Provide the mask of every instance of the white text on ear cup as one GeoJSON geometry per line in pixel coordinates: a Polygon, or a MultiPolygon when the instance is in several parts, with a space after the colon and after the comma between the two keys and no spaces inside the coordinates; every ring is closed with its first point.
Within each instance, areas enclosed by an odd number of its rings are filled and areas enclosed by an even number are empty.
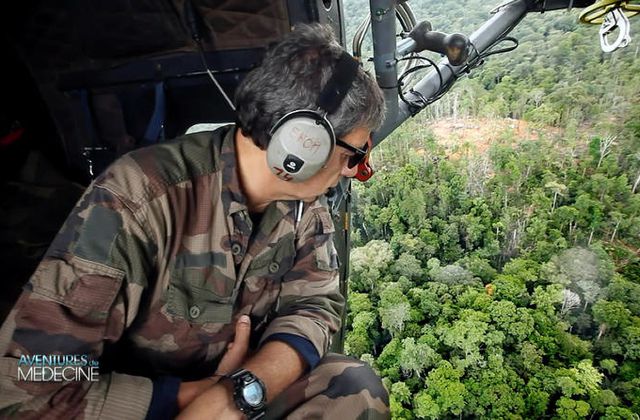
{"type": "Polygon", "coordinates": [[[308,110],[301,110],[286,115],[274,126],[267,152],[268,164],[272,171],[283,180],[298,182],[306,180],[316,174],[326,163],[334,147],[334,139],[333,130],[329,122],[317,112],[308,110]]]}

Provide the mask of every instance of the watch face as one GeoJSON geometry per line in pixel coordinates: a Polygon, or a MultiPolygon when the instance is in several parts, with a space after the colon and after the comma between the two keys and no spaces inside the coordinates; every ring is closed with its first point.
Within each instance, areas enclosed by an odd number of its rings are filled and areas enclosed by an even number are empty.
{"type": "Polygon", "coordinates": [[[264,397],[262,388],[258,382],[252,382],[244,387],[242,390],[242,394],[245,401],[250,405],[254,407],[259,406],[262,402],[264,397]]]}

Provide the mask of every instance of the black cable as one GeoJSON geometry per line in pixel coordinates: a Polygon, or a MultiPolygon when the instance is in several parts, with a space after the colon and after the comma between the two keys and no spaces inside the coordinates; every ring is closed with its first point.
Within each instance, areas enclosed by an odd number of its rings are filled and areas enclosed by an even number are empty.
{"type": "Polygon", "coordinates": [[[432,60],[426,57],[419,55],[414,55],[416,56],[402,58],[397,61],[420,60],[428,61],[428,64],[417,65],[405,71],[398,79],[397,90],[398,88],[398,94],[400,98],[409,108],[413,116],[420,110],[429,105],[432,101],[421,93],[412,89],[409,92],[418,97],[418,101],[412,101],[406,98],[405,94],[403,93],[402,88],[404,85],[404,81],[410,74],[426,68],[433,67],[438,75],[439,81],[439,90],[443,87],[444,81],[442,74],[436,63],[432,60]]]}
{"type": "Polygon", "coordinates": [[[499,40],[490,46],[487,52],[482,55],[482,58],[485,58],[491,55],[503,53],[512,51],[516,49],[519,45],[519,43],[517,39],[513,37],[504,37],[499,40]],[[513,45],[509,47],[505,47],[501,49],[497,50],[492,50],[490,49],[506,41],[513,42],[513,45]]]}

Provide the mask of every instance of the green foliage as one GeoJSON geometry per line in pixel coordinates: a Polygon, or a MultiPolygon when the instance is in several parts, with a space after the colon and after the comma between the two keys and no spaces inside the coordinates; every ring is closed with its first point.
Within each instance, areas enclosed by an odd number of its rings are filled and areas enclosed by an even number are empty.
{"type": "MultiPolygon", "coordinates": [[[[414,419],[492,418],[631,419],[640,414],[640,122],[640,84],[639,59],[630,48],[610,55],[598,54],[594,28],[575,24],[576,12],[528,16],[515,32],[522,42],[515,54],[491,56],[483,67],[455,85],[453,91],[399,128],[371,154],[380,171],[370,183],[353,185],[353,214],[354,246],[351,257],[350,300],[345,347],[348,352],[371,361],[390,389],[392,418],[414,419]],[[446,150],[428,128],[434,119],[455,115],[462,117],[512,119],[514,126],[525,120],[538,131],[536,141],[523,141],[515,129],[507,129],[485,150],[462,144],[446,150]]],[[[439,29],[471,33],[491,6],[476,0],[446,2],[411,0],[410,5],[439,29]]]]}
{"type": "Polygon", "coordinates": [[[580,400],[577,401],[566,397],[561,397],[556,404],[556,411],[557,419],[568,420],[586,418],[590,411],[590,407],[588,403],[580,400]]]}
{"type": "Polygon", "coordinates": [[[400,366],[403,371],[420,377],[423,370],[436,364],[441,358],[439,354],[430,347],[427,343],[415,342],[414,338],[407,338],[402,341],[402,348],[399,359],[400,366]]]}
{"type": "Polygon", "coordinates": [[[389,283],[383,290],[380,295],[379,311],[382,327],[388,330],[394,337],[402,333],[406,322],[410,319],[410,311],[411,307],[409,302],[403,291],[398,283],[389,283]]]}
{"type": "Polygon", "coordinates": [[[453,264],[442,267],[433,268],[429,270],[429,275],[434,281],[450,285],[461,284],[469,284],[475,281],[474,280],[472,273],[457,264],[453,264]]]}
{"type": "Polygon", "coordinates": [[[344,345],[346,354],[358,357],[368,352],[375,342],[374,338],[378,336],[375,332],[376,318],[374,313],[367,311],[363,311],[356,314],[353,320],[352,327],[346,336],[344,345]]]}
{"type": "Polygon", "coordinates": [[[423,273],[420,262],[414,255],[405,252],[400,255],[392,267],[392,271],[399,276],[403,276],[411,280],[417,280],[422,277],[423,273]]]}
{"type": "Polygon", "coordinates": [[[399,380],[400,376],[400,370],[399,359],[401,348],[401,340],[395,338],[386,344],[376,360],[376,366],[383,376],[388,378],[393,381],[399,380]]]}
{"type": "Polygon", "coordinates": [[[440,418],[441,412],[440,408],[431,395],[425,391],[421,391],[415,396],[414,410],[416,417],[423,419],[436,419],[440,418]]]}
{"type": "Polygon", "coordinates": [[[617,363],[615,360],[609,359],[604,359],[600,361],[600,365],[603,370],[610,375],[616,373],[617,371],[617,363]]]}
{"type": "Polygon", "coordinates": [[[619,405],[619,399],[612,390],[605,390],[599,391],[592,396],[590,400],[590,404],[598,413],[603,414],[607,411],[607,407],[619,405]]]}
{"type": "Polygon", "coordinates": [[[607,329],[616,329],[623,328],[631,323],[631,313],[622,302],[614,301],[610,302],[606,300],[600,300],[594,305],[593,310],[594,319],[598,322],[607,327],[607,329]]]}
{"type": "Polygon", "coordinates": [[[427,394],[431,396],[436,405],[438,406],[440,415],[447,414],[459,415],[463,412],[465,405],[465,399],[467,395],[467,391],[464,385],[460,381],[462,374],[461,370],[454,368],[448,361],[441,361],[436,368],[429,373],[425,381],[427,388],[427,394]]]}
{"type": "Polygon", "coordinates": [[[381,240],[373,240],[363,247],[352,249],[350,260],[351,265],[350,288],[355,291],[367,293],[373,291],[377,282],[388,269],[390,264],[393,260],[393,253],[388,243],[381,240]]]}
{"type": "Polygon", "coordinates": [[[601,418],[604,420],[633,420],[637,419],[637,415],[632,411],[622,407],[607,407],[605,411],[605,415],[601,418]]]}

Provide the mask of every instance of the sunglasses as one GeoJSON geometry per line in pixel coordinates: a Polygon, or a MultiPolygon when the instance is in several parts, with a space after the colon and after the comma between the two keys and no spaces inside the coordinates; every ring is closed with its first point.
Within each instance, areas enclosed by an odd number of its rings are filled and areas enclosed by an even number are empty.
{"type": "Polygon", "coordinates": [[[350,169],[358,165],[364,161],[367,156],[369,147],[369,143],[365,144],[365,146],[361,149],[353,146],[339,139],[336,139],[336,145],[344,148],[353,153],[353,155],[349,157],[348,161],[347,166],[350,169]]]}

